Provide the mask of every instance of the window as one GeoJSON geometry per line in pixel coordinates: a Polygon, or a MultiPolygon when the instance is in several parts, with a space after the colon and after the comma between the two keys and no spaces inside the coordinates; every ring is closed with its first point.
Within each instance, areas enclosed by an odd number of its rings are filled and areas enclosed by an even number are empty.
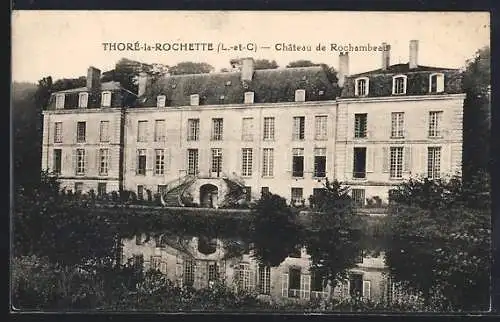
{"type": "Polygon", "coordinates": [[[275,132],[275,118],[273,117],[265,117],[264,120],[264,124],[263,139],[266,140],[274,140],[275,132]]]}
{"type": "Polygon", "coordinates": [[[79,108],[86,108],[88,104],[88,93],[84,92],[80,93],[79,94],[79,100],[78,104],[79,108]]]}
{"type": "Polygon", "coordinates": [[[265,177],[272,177],[273,175],[274,161],[274,149],[272,148],[264,148],[263,151],[263,165],[262,176],[265,177]]]}
{"type": "Polygon", "coordinates": [[[407,81],[407,77],[404,75],[398,75],[393,77],[393,84],[392,93],[393,95],[404,94],[406,93],[407,81]]]}
{"type": "Polygon", "coordinates": [[[86,139],[86,122],[78,122],[77,125],[77,143],[84,143],[86,139]]]}
{"type": "Polygon", "coordinates": [[[353,178],[359,179],[363,179],[366,178],[366,148],[362,147],[355,147],[353,150],[354,161],[353,164],[353,178]]]}
{"type": "Polygon", "coordinates": [[[359,78],[355,80],[355,96],[364,96],[368,95],[369,91],[369,79],[366,77],[362,77],[364,78],[359,78]]]}
{"type": "Polygon", "coordinates": [[[111,92],[107,91],[106,92],[102,92],[101,97],[101,106],[104,107],[110,107],[111,105],[111,96],[112,96],[111,92]]]}
{"type": "Polygon", "coordinates": [[[253,139],[253,118],[243,118],[242,121],[242,141],[252,141],[253,139]]]}
{"type": "Polygon", "coordinates": [[[304,140],[305,124],[305,117],[293,117],[293,140],[304,140]]]}
{"type": "Polygon", "coordinates": [[[98,197],[99,196],[104,196],[107,192],[107,186],[105,182],[99,182],[97,188],[98,197]]]}
{"type": "Polygon", "coordinates": [[[155,149],[155,175],[163,175],[165,170],[165,153],[164,149],[155,149]]]}
{"type": "Polygon", "coordinates": [[[355,114],[355,122],[354,126],[355,128],[354,137],[357,138],[366,138],[367,136],[367,113],[362,113],[364,114],[355,114]]]}
{"type": "Polygon", "coordinates": [[[166,193],[167,193],[167,185],[158,185],[158,186],[157,190],[158,194],[163,195],[166,193]]]}
{"type": "Polygon", "coordinates": [[[195,106],[199,105],[199,95],[197,94],[194,94],[190,95],[190,104],[191,106],[195,106]]]}
{"type": "Polygon", "coordinates": [[[100,142],[109,142],[110,138],[109,137],[109,121],[101,121],[100,124],[100,142]]]}
{"type": "Polygon", "coordinates": [[[295,91],[295,102],[304,102],[305,100],[305,90],[303,89],[299,89],[295,91]]]}
{"type": "Polygon", "coordinates": [[[147,142],[147,133],[148,121],[142,120],[140,121],[138,121],[138,127],[137,138],[137,142],[147,142]]]}
{"type": "Polygon", "coordinates": [[[195,269],[195,264],[193,260],[189,258],[185,258],[184,261],[183,283],[183,285],[189,286],[193,286],[195,277],[194,275],[195,269]]]}
{"type": "Polygon", "coordinates": [[[349,280],[349,292],[351,297],[361,297],[363,293],[362,294],[362,289],[363,283],[362,274],[351,274],[349,280]]]}
{"type": "Polygon", "coordinates": [[[62,122],[55,122],[54,131],[54,143],[62,143],[62,122]]]}
{"type": "Polygon", "coordinates": [[[434,73],[429,76],[429,92],[432,93],[440,93],[444,91],[444,74],[440,73],[434,73]]]}
{"type": "Polygon", "coordinates": [[[145,175],[146,173],[146,163],[147,159],[146,154],[146,150],[144,149],[139,149],[137,152],[137,163],[136,174],[139,175],[145,175]]]}
{"type": "Polygon", "coordinates": [[[302,269],[293,267],[289,269],[289,292],[288,297],[293,297],[291,298],[299,297],[300,295],[301,274],[301,270],[302,269]]]}
{"type": "Polygon", "coordinates": [[[242,176],[251,176],[252,174],[252,168],[253,150],[250,148],[243,148],[242,151],[242,176]]]}
{"type": "Polygon", "coordinates": [[[303,177],[304,175],[304,149],[302,148],[296,148],[292,149],[293,158],[292,167],[292,176],[295,177],[303,177]]]}
{"type": "Polygon", "coordinates": [[[219,278],[219,270],[218,266],[216,262],[212,262],[208,263],[208,282],[210,287],[211,283],[216,282],[219,278]]]}
{"type": "Polygon", "coordinates": [[[404,112],[395,112],[391,113],[391,138],[403,138],[404,136],[404,112]]]}
{"type": "Polygon", "coordinates": [[[99,149],[99,175],[108,175],[109,161],[109,149],[99,149]]]}
{"type": "Polygon", "coordinates": [[[259,294],[263,294],[268,295],[270,294],[270,285],[271,281],[270,276],[270,266],[260,265],[258,267],[259,275],[258,288],[259,294]]]}
{"type": "Polygon", "coordinates": [[[75,192],[75,193],[80,194],[83,192],[84,185],[83,182],[75,182],[74,186],[75,192]]]}
{"type": "Polygon", "coordinates": [[[157,142],[164,142],[166,139],[166,131],[165,120],[155,120],[154,137],[154,141],[157,142]]]}
{"type": "Polygon", "coordinates": [[[200,123],[199,119],[188,119],[188,135],[187,140],[190,141],[198,141],[199,139],[199,129],[200,123]]]}
{"type": "Polygon", "coordinates": [[[86,164],[86,160],[85,149],[77,149],[76,152],[76,175],[83,175],[85,174],[86,164]]]}
{"type": "Polygon", "coordinates": [[[357,206],[361,207],[364,206],[365,202],[365,190],[363,189],[352,189],[351,191],[351,195],[353,203],[357,206]]]}
{"type": "Polygon", "coordinates": [[[188,175],[197,175],[198,173],[198,149],[188,149],[188,175]]]}
{"type": "Polygon", "coordinates": [[[314,151],[314,177],[319,178],[327,177],[326,176],[326,148],[315,148],[314,151]]]}
{"type": "Polygon", "coordinates": [[[245,195],[245,200],[247,201],[251,201],[251,197],[252,197],[251,193],[252,189],[251,191],[251,186],[246,186],[244,187],[245,195]]]}
{"type": "Polygon", "coordinates": [[[141,271],[144,267],[144,257],[141,253],[141,255],[133,255],[132,264],[135,271],[141,271]]]}
{"type": "Polygon", "coordinates": [[[245,263],[240,263],[238,269],[238,279],[239,287],[243,290],[251,290],[252,287],[251,282],[251,275],[250,271],[249,264],[245,263]]]}
{"type": "Polygon", "coordinates": [[[165,107],[166,105],[166,96],[164,95],[161,95],[157,96],[157,107],[160,108],[165,107]]]}
{"type": "Polygon", "coordinates": [[[261,196],[268,195],[270,192],[269,187],[261,187],[261,196]]]}
{"type": "Polygon", "coordinates": [[[250,104],[254,103],[254,92],[245,92],[244,97],[244,103],[246,104],[250,104]]]}
{"type": "Polygon", "coordinates": [[[212,140],[217,141],[219,141],[223,139],[223,119],[221,118],[216,118],[212,119],[212,140]]]}
{"type": "Polygon", "coordinates": [[[217,177],[219,177],[222,171],[222,150],[219,148],[215,148],[211,150],[212,160],[211,165],[211,172],[217,174],[217,177]]]}
{"type": "Polygon", "coordinates": [[[403,147],[391,147],[390,150],[390,178],[393,179],[398,179],[402,178],[403,158],[403,147]]]}
{"type": "Polygon", "coordinates": [[[315,139],[318,140],[326,140],[327,138],[327,122],[328,118],[325,114],[325,116],[315,116],[315,139]]]}
{"type": "Polygon", "coordinates": [[[362,292],[363,299],[368,300],[372,299],[371,298],[371,281],[365,280],[363,280],[363,294],[362,292]]]}
{"type": "Polygon", "coordinates": [[[142,185],[138,185],[137,188],[137,197],[139,200],[143,200],[144,198],[144,186],[142,185]]]}
{"type": "Polygon", "coordinates": [[[428,172],[427,170],[428,175],[427,175],[429,179],[438,179],[440,178],[440,174],[441,152],[441,147],[429,147],[428,150],[428,163],[427,161],[428,172]]]}
{"type": "Polygon", "coordinates": [[[54,174],[61,174],[62,155],[62,150],[60,149],[54,149],[53,152],[53,170],[54,174]]]}
{"type": "Polygon", "coordinates": [[[161,256],[155,255],[157,256],[151,256],[150,259],[150,269],[154,271],[160,271],[161,263],[161,256]]]}
{"type": "Polygon", "coordinates": [[[303,188],[292,187],[291,190],[291,201],[292,205],[294,205],[298,203],[301,203],[303,199],[303,188]]]}
{"type": "Polygon", "coordinates": [[[429,137],[439,137],[441,136],[440,125],[442,118],[443,111],[432,111],[430,112],[429,113],[429,131],[428,133],[429,137]]]}
{"type": "Polygon", "coordinates": [[[313,271],[311,273],[311,291],[316,292],[323,292],[324,288],[324,284],[325,280],[323,276],[320,273],[313,271]]]}
{"type": "Polygon", "coordinates": [[[56,97],[56,109],[64,109],[65,101],[65,95],[63,94],[57,94],[56,97]]]}

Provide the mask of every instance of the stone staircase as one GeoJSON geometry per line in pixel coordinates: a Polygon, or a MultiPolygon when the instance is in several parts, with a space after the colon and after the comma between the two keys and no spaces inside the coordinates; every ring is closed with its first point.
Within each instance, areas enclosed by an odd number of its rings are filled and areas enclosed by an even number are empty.
{"type": "Polygon", "coordinates": [[[180,184],[169,190],[167,192],[163,197],[164,202],[164,206],[169,207],[179,207],[184,206],[181,202],[181,198],[180,198],[182,194],[185,190],[187,188],[195,181],[195,178],[191,177],[186,177],[180,184]]]}

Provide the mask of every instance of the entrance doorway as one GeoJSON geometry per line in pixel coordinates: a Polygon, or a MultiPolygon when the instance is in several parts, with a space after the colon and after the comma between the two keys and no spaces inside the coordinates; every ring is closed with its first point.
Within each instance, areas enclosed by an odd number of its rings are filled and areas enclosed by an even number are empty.
{"type": "Polygon", "coordinates": [[[218,187],[212,184],[205,184],[200,187],[200,203],[201,207],[208,208],[215,208],[213,207],[217,204],[218,192],[218,187]]]}

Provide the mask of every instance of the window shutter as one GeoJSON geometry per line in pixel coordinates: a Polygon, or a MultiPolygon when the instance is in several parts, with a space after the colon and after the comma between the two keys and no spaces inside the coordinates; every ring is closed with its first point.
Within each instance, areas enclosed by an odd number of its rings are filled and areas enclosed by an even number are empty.
{"type": "Polygon", "coordinates": [[[346,154],[346,170],[345,172],[346,178],[351,179],[353,176],[353,149],[355,148],[351,147],[349,148],[347,148],[346,154]]]}
{"type": "Polygon", "coordinates": [[[412,151],[411,146],[405,146],[404,149],[404,167],[403,171],[407,173],[411,173],[412,171],[411,157],[411,153],[412,151]]]}
{"type": "Polygon", "coordinates": [[[73,149],[72,152],[72,169],[74,170],[72,170],[75,175],[77,172],[77,154],[76,149],[73,149]]]}
{"type": "Polygon", "coordinates": [[[374,165],[376,161],[376,147],[367,147],[367,153],[366,168],[366,172],[374,172],[374,165]]]}
{"type": "Polygon", "coordinates": [[[146,171],[151,171],[154,169],[155,163],[155,153],[154,149],[148,149],[146,152],[147,159],[146,160],[146,171]]]}
{"type": "Polygon", "coordinates": [[[382,172],[387,173],[389,172],[389,151],[388,147],[382,147],[382,172]]]}
{"type": "Polygon", "coordinates": [[[166,148],[168,149],[165,149],[165,159],[164,157],[165,163],[165,172],[168,172],[170,170],[171,158],[171,152],[170,148],[166,148]]]}
{"type": "Polygon", "coordinates": [[[284,297],[288,297],[288,277],[289,279],[288,273],[284,273],[282,276],[282,296],[284,297]]]}
{"type": "MultiPolygon", "coordinates": [[[[96,148],[94,158],[95,164],[92,168],[92,165],[91,167],[95,172],[98,176],[100,173],[100,149],[98,148],[96,148]]],[[[109,158],[108,161],[109,163],[109,158]]]]}
{"type": "Polygon", "coordinates": [[[310,298],[310,290],[311,278],[309,274],[304,274],[302,275],[301,276],[301,298],[304,299],[309,300],[310,298]]]}
{"type": "Polygon", "coordinates": [[[421,168],[421,174],[426,177],[427,177],[428,173],[428,150],[427,146],[422,146],[420,150],[421,150],[420,156],[421,168]]]}
{"type": "Polygon", "coordinates": [[[363,299],[368,300],[372,299],[371,298],[371,282],[369,281],[364,280],[363,283],[363,291],[362,289],[363,295],[363,299]]]}
{"type": "Polygon", "coordinates": [[[437,80],[436,89],[437,93],[443,92],[444,90],[444,75],[438,75],[436,79],[437,80]]]}
{"type": "Polygon", "coordinates": [[[254,264],[252,264],[248,266],[250,271],[249,273],[250,277],[249,286],[251,290],[255,290],[256,289],[257,273],[257,269],[254,264]]]}
{"type": "Polygon", "coordinates": [[[179,286],[182,286],[183,276],[183,262],[182,258],[178,255],[176,255],[176,267],[175,276],[177,280],[179,286]]]}

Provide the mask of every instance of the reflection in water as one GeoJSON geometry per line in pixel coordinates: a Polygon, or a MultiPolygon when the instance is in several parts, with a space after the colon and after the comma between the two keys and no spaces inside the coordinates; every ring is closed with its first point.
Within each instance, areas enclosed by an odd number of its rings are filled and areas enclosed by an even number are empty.
{"type": "Polygon", "coordinates": [[[209,287],[216,281],[221,281],[227,286],[257,292],[263,297],[283,297],[307,300],[327,297],[344,298],[351,296],[360,296],[365,299],[380,300],[390,295],[387,290],[391,289],[385,275],[387,269],[384,262],[384,251],[358,254],[356,266],[349,270],[349,278],[332,289],[328,283],[324,283],[324,278],[311,269],[311,260],[306,248],[301,246],[291,253],[275,266],[262,265],[256,258],[254,249],[251,243],[235,239],[177,236],[170,234],[157,234],[153,237],[149,237],[145,234],[139,234],[135,237],[123,239],[122,263],[130,263],[145,270],[158,270],[178,285],[187,285],[197,288],[209,287]]]}

